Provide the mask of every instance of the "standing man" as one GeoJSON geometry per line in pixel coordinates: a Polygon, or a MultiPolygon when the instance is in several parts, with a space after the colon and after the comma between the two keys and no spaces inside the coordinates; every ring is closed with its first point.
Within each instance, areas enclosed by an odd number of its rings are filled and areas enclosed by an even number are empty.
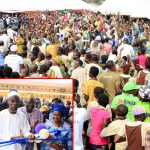
{"type": "Polygon", "coordinates": [[[26,101],[26,105],[25,106],[18,109],[18,111],[19,111],[23,112],[26,116],[29,123],[31,127],[32,132],[33,131],[35,127],[38,123],[42,123],[43,121],[43,116],[39,109],[35,108],[35,100],[34,98],[30,98],[30,99],[26,101]]]}
{"type": "Polygon", "coordinates": [[[99,87],[104,88],[103,82],[102,84],[101,82],[97,80],[97,77],[99,73],[99,69],[97,67],[93,66],[90,68],[89,74],[90,78],[90,80],[87,80],[84,85],[83,90],[83,92],[84,94],[89,96],[89,99],[87,103],[91,102],[89,101],[94,101],[95,97],[94,96],[94,91],[95,87],[99,87]]]}
{"type": "Polygon", "coordinates": [[[74,66],[75,69],[74,69],[72,73],[71,78],[77,79],[79,82],[79,92],[82,93],[83,86],[85,82],[86,79],[85,68],[82,68],[83,62],[80,60],[76,60],[74,66]]]}
{"type": "Polygon", "coordinates": [[[128,39],[126,38],[124,38],[123,43],[123,44],[118,47],[117,51],[118,53],[118,57],[123,58],[121,57],[126,56],[129,55],[133,60],[133,56],[135,56],[135,54],[133,48],[129,43],[128,39]]]}
{"type": "MultiPolygon", "coordinates": [[[[31,132],[34,133],[35,133],[35,127],[38,123],[42,123],[43,121],[43,116],[41,112],[36,108],[35,107],[35,100],[34,98],[30,98],[30,99],[26,101],[26,106],[24,107],[19,108],[18,111],[23,112],[26,116],[31,128],[31,132]]],[[[35,143],[29,143],[26,149],[27,150],[33,150],[34,144],[35,143]]]]}
{"type": "Polygon", "coordinates": [[[123,93],[120,95],[115,96],[112,102],[111,109],[112,107],[113,111],[115,111],[117,107],[121,104],[122,104],[128,107],[128,111],[127,118],[131,120],[135,119],[134,118],[133,113],[132,115],[132,110],[135,105],[141,105],[141,103],[138,97],[136,96],[135,95],[135,94],[139,88],[140,87],[132,82],[128,82],[124,85],[123,89],[123,93]]]}
{"type": "MultiPolygon", "coordinates": [[[[71,61],[69,66],[68,67],[68,74],[70,77],[72,73],[75,68],[74,69],[75,61],[80,60],[80,56],[81,56],[80,52],[76,50],[76,51],[73,52],[72,60],[71,61]]],[[[68,57],[69,59],[69,54],[68,57]]]]}
{"type": "Polygon", "coordinates": [[[10,48],[10,54],[5,57],[4,61],[4,65],[7,66],[11,67],[13,71],[13,72],[17,72],[20,73],[21,69],[22,67],[23,69],[24,64],[23,66],[23,61],[22,57],[16,54],[17,50],[17,46],[16,45],[12,45],[10,48]]]}
{"type": "MultiPolygon", "coordinates": [[[[34,135],[31,133],[30,132],[30,127],[26,117],[22,112],[18,111],[17,110],[19,105],[20,99],[19,94],[15,91],[13,90],[9,92],[8,97],[8,109],[6,109],[0,112],[0,141],[4,141],[15,140],[25,137],[30,139],[32,140],[34,139],[34,135]]],[[[0,147],[0,150],[23,150],[23,146],[22,148],[21,144],[15,144],[13,145],[9,145],[4,147],[0,147]]]]}
{"type": "Polygon", "coordinates": [[[4,43],[5,52],[6,51],[8,51],[8,49],[10,46],[10,39],[8,35],[7,34],[7,30],[3,30],[2,33],[2,35],[0,37],[0,41],[3,41],[4,43]]]}
{"type": "MultiPolygon", "coordinates": [[[[91,56],[90,63],[88,64],[86,64],[85,68],[86,76],[86,80],[89,80],[90,79],[89,74],[90,68],[93,66],[98,68],[99,70],[99,74],[101,73],[102,69],[98,64],[99,58],[98,60],[98,55],[94,54],[91,56]]],[[[98,76],[99,76],[100,75],[98,75],[98,76]]]]}
{"type": "Polygon", "coordinates": [[[148,123],[144,123],[144,121],[146,118],[146,111],[144,107],[140,106],[135,106],[132,111],[132,112],[134,116],[135,121],[134,122],[132,121],[127,122],[125,125],[121,126],[119,132],[118,130],[118,134],[115,137],[114,143],[115,142],[122,142],[126,137],[127,144],[128,142],[126,150],[144,150],[145,148],[145,141],[146,133],[150,131],[150,124],[148,123]]]}
{"type": "Polygon", "coordinates": [[[111,103],[116,93],[120,91],[120,77],[118,73],[116,71],[116,67],[113,61],[109,60],[108,62],[107,60],[106,66],[108,69],[108,71],[106,72],[101,73],[99,77],[99,81],[104,85],[106,93],[108,94],[110,100],[110,104],[111,103]]]}
{"type": "Polygon", "coordinates": [[[74,139],[73,137],[74,143],[74,150],[84,150],[83,139],[82,135],[84,127],[84,123],[86,122],[87,118],[87,112],[85,108],[81,108],[79,107],[80,101],[77,96],[78,88],[79,83],[78,80],[74,79],[74,90],[75,88],[74,93],[74,103],[73,107],[74,106],[73,112],[74,120],[73,118],[74,124],[74,139]]]}

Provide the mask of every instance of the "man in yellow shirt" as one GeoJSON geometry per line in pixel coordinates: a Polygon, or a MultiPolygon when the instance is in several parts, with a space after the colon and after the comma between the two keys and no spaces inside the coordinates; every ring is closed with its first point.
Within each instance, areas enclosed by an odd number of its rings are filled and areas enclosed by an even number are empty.
{"type": "Polygon", "coordinates": [[[51,44],[46,47],[46,52],[50,53],[54,59],[57,55],[57,48],[61,45],[57,44],[51,44]]]}
{"type": "Polygon", "coordinates": [[[99,87],[104,88],[104,86],[101,82],[96,79],[96,77],[97,77],[99,73],[99,69],[97,67],[93,66],[90,68],[89,74],[90,78],[90,79],[86,81],[83,88],[83,92],[84,94],[89,96],[89,99],[87,103],[91,102],[89,101],[94,101],[95,99],[94,95],[94,91],[95,87],[99,87]]]}

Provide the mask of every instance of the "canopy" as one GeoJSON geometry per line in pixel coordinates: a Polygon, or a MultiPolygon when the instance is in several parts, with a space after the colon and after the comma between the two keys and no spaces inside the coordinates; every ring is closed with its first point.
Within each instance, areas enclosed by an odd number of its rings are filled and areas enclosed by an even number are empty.
{"type": "Polygon", "coordinates": [[[118,13],[122,15],[130,15],[132,17],[145,17],[149,18],[150,16],[150,14],[148,10],[149,10],[150,6],[150,0],[106,0],[102,5],[97,8],[97,10],[104,14],[118,14],[118,13]]]}
{"type": "Polygon", "coordinates": [[[127,6],[129,2],[132,3],[133,0],[131,2],[129,1],[131,0],[106,0],[103,4],[98,7],[97,6],[97,10],[104,14],[116,14],[121,13],[119,14],[129,15],[130,12],[128,8],[127,10],[127,6]]]}
{"type": "Polygon", "coordinates": [[[71,9],[76,10],[95,10],[95,7],[86,3],[81,0],[49,0],[25,0],[27,1],[21,0],[3,0],[5,1],[1,2],[0,9],[0,11],[7,12],[13,11],[15,12],[20,11],[18,12],[27,11],[34,11],[41,10],[39,11],[50,10],[50,11],[57,10],[71,9]]]}
{"type": "Polygon", "coordinates": [[[150,10],[149,12],[150,6],[150,0],[143,0],[140,4],[139,9],[135,9],[131,14],[131,17],[136,17],[143,18],[147,17],[146,18],[150,19],[150,10]]]}

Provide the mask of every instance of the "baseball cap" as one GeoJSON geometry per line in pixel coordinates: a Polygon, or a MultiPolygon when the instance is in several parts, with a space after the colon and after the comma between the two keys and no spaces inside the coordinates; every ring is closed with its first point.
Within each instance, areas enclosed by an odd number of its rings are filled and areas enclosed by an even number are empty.
{"type": "Polygon", "coordinates": [[[136,116],[143,114],[146,114],[146,109],[142,106],[134,106],[132,110],[133,115],[136,116]]]}
{"type": "Polygon", "coordinates": [[[16,45],[12,45],[10,48],[10,51],[15,52],[17,51],[17,46],[16,45]]]}
{"type": "Polygon", "coordinates": [[[140,86],[135,84],[134,82],[128,82],[124,85],[123,90],[123,91],[128,92],[126,91],[136,90],[140,88],[140,86]]]}

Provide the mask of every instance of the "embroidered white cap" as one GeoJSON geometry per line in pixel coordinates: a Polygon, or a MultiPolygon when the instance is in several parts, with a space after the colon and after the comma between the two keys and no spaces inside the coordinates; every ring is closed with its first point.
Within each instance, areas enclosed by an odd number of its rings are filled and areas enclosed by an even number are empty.
{"type": "Polygon", "coordinates": [[[8,95],[8,99],[9,98],[13,96],[16,96],[20,97],[19,93],[16,91],[10,91],[8,95]]]}
{"type": "Polygon", "coordinates": [[[15,52],[17,51],[17,46],[16,45],[12,45],[10,48],[10,51],[15,52]]]}

